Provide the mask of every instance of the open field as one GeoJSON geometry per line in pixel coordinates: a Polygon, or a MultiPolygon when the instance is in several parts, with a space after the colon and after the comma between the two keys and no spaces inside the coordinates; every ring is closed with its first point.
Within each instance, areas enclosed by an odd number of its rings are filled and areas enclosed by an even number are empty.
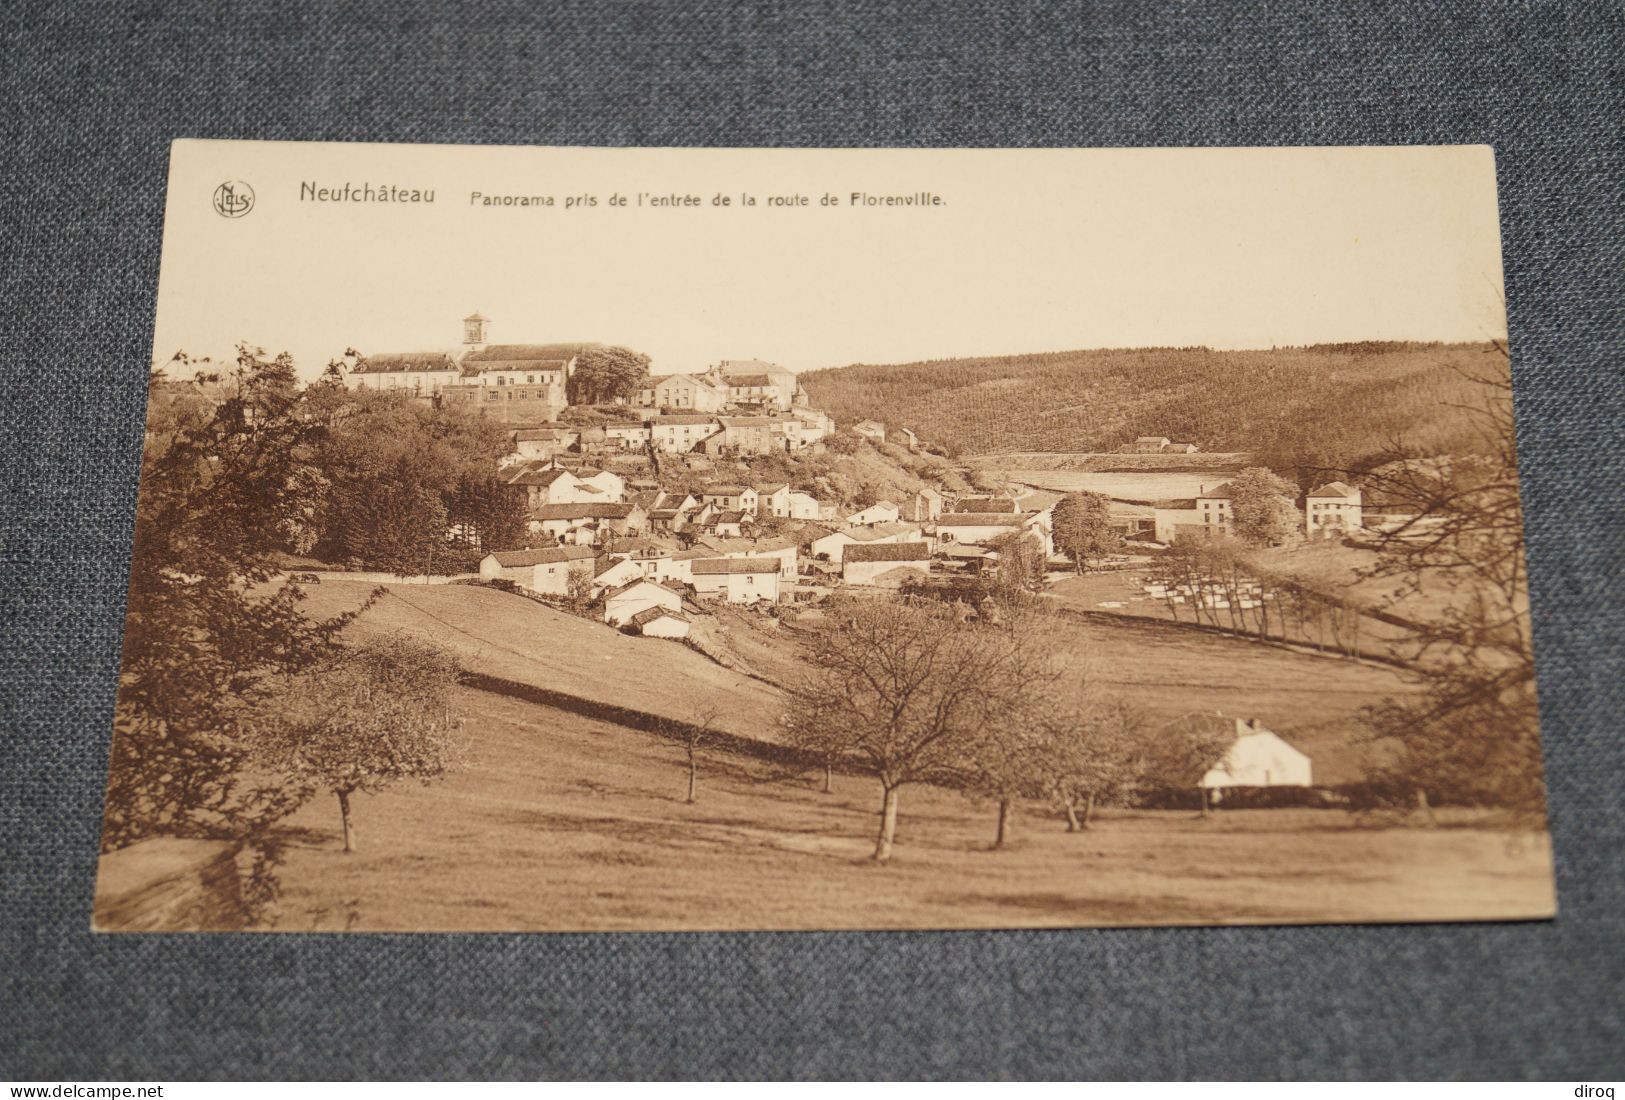
{"type": "Polygon", "coordinates": [[[1397,669],[1184,628],[1175,624],[1127,617],[1116,619],[1101,616],[1071,629],[1094,682],[1135,703],[1152,719],[1170,720],[1192,712],[1216,712],[1238,717],[1256,718],[1311,757],[1316,785],[1336,785],[1360,780],[1366,770],[1359,741],[1364,731],[1357,714],[1361,708],[1413,690],[1397,669]]]}
{"type": "MultiPolygon", "coordinates": [[[[584,698],[687,720],[709,705],[720,708],[719,727],[748,738],[775,739],[782,697],[772,684],[720,666],[680,643],[633,637],[520,597],[476,586],[396,586],[352,627],[353,631],[403,630],[435,641],[456,651],[466,668],[584,698]]],[[[1359,709],[1410,689],[1397,670],[1185,629],[1177,624],[1124,617],[1121,623],[1097,617],[1088,622],[1069,618],[1059,624],[1057,638],[1094,683],[1138,703],[1152,720],[1169,720],[1197,710],[1258,718],[1312,757],[1317,783],[1331,785],[1358,780],[1362,774],[1359,709]]],[[[707,628],[750,668],[772,678],[786,676],[815,632],[786,628],[744,612],[726,610],[707,628]]],[[[328,582],[309,590],[308,610],[324,616],[358,604],[370,587],[360,583],[328,582]]],[[[1073,579],[1055,586],[1063,594],[1073,579]]]]}
{"type": "MultiPolygon", "coordinates": [[[[780,709],[777,691],[761,681],[723,667],[684,645],[669,641],[625,635],[604,624],[561,612],[520,596],[474,585],[396,585],[348,629],[354,632],[400,631],[429,639],[454,651],[465,668],[595,701],[688,720],[706,706],[720,708],[719,727],[744,736],[763,738],[776,725],[780,709]]],[[[359,606],[373,586],[356,582],[326,582],[308,589],[304,607],[312,616],[325,617],[359,606]]]]}
{"type": "Polygon", "coordinates": [[[273,930],[499,930],[969,927],[1511,919],[1549,916],[1555,906],[1546,837],[1508,834],[1457,823],[1436,829],[1399,827],[1327,810],[1230,811],[1208,817],[1178,811],[1105,813],[1087,833],[1066,834],[1057,816],[1036,805],[1023,809],[1010,849],[991,851],[992,808],[927,786],[904,788],[896,854],[887,867],[868,862],[879,799],[873,779],[838,774],[832,794],[822,794],[813,778],[776,775],[758,761],[719,757],[703,767],[698,803],[685,805],[680,748],[645,734],[489,694],[465,690],[458,695],[472,747],[469,768],[434,786],[407,785],[355,800],[358,852],[342,854],[334,799],[319,798],[290,819],[280,875],[284,891],[264,924],[273,930]]]}

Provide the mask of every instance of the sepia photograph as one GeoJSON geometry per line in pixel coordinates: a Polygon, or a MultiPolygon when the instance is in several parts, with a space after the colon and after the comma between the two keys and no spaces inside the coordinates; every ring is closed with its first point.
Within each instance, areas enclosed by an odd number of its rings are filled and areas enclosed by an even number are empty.
{"type": "Polygon", "coordinates": [[[1530,920],[1555,914],[1492,153],[1485,146],[1316,149],[971,150],[605,149],[180,141],[173,144],[152,355],[148,404],[94,913],[97,931],[351,932],[927,929],[1530,920]]]}

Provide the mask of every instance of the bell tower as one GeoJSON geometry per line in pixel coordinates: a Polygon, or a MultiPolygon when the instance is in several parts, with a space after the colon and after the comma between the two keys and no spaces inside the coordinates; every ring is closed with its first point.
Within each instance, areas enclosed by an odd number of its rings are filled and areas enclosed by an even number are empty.
{"type": "Polygon", "coordinates": [[[463,319],[463,344],[467,346],[469,350],[476,350],[487,343],[490,320],[477,312],[463,319]]]}

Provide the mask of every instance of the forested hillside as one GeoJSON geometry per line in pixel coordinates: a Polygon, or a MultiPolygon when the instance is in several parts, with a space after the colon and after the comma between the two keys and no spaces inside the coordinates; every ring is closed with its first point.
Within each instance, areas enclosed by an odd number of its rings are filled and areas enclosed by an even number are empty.
{"type": "Polygon", "coordinates": [[[1243,451],[1334,466],[1355,463],[1400,440],[1415,446],[1461,449],[1473,447],[1472,432],[1450,406],[1468,396],[1461,372],[1505,374],[1505,355],[1492,345],[1367,343],[1258,351],[1217,351],[1205,348],[1099,350],[888,365],[863,364],[803,373],[800,377],[814,404],[827,410],[843,425],[868,417],[915,430],[925,440],[968,454],[1014,450],[1111,451],[1141,435],[1166,436],[1211,451],[1243,451]]]}

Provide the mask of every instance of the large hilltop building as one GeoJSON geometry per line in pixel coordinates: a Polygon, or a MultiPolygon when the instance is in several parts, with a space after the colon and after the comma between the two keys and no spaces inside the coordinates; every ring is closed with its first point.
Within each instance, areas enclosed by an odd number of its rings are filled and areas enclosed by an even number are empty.
{"type": "Polygon", "coordinates": [[[388,353],[365,357],[351,372],[351,384],[356,388],[410,391],[419,396],[468,407],[483,416],[512,423],[539,424],[553,420],[568,404],[565,387],[581,353],[596,344],[585,342],[532,344],[490,344],[490,320],[477,313],[463,319],[463,350],[459,356],[443,351],[388,353]]]}

